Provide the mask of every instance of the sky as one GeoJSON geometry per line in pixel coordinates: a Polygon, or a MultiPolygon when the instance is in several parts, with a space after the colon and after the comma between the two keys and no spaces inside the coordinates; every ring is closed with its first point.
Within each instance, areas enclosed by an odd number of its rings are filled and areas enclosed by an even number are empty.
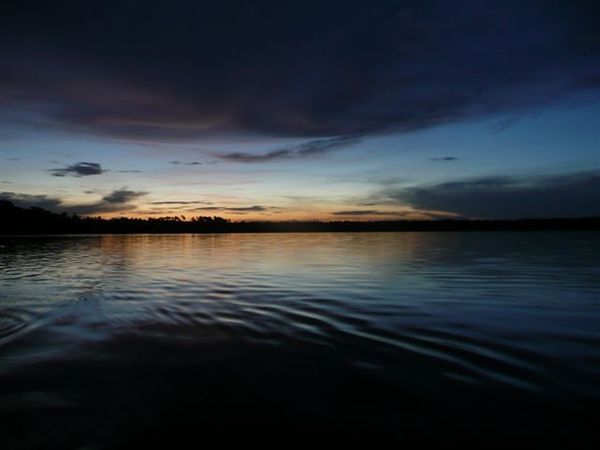
{"type": "Polygon", "coordinates": [[[385,1],[101,1],[19,2],[8,0],[0,16],[0,136],[2,167],[0,198],[24,207],[37,206],[54,211],[106,217],[219,216],[235,220],[393,220],[397,219],[569,217],[600,216],[600,3],[593,1],[385,1]]]}

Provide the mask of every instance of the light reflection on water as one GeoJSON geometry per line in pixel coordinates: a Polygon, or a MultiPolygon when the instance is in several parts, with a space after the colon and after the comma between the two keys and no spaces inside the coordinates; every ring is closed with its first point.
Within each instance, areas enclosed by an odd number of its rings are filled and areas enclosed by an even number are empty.
{"type": "Polygon", "coordinates": [[[474,438],[485,433],[535,437],[568,438],[577,433],[590,443],[596,438],[589,425],[600,396],[600,237],[597,233],[546,232],[524,233],[492,232],[484,233],[346,233],[199,235],[124,235],[17,238],[0,238],[0,417],[7,427],[7,445],[33,448],[40,439],[46,448],[82,445],[121,449],[132,438],[153,443],[164,442],[147,430],[160,429],[170,436],[166,443],[186,434],[188,420],[203,420],[212,431],[231,426],[250,430],[258,420],[279,421],[279,430],[345,430],[342,435],[356,440],[376,430],[381,436],[401,438],[437,427],[445,438],[453,435],[474,438]],[[49,430],[75,421],[74,429],[57,437],[49,430]],[[170,395],[156,393],[169,384],[170,395]],[[61,412],[49,420],[46,412],[61,412]],[[30,422],[30,428],[15,423],[30,422]]]}

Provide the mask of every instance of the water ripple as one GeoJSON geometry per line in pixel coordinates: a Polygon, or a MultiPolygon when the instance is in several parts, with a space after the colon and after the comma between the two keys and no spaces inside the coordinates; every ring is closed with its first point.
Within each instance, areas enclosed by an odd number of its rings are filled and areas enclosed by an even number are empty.
{"type": "Polygon", "coordinates": [[[129,405],[139,404],[162,379],[170,379],[175,393],[189,389],[218,409],[216,396],[199,391],[192,381],[171,380],[176,374],[200,377],[225,397],[216,380],[228,380],[239,399],[256,389],[266,401],[287,408],[283,400],[293,395],[296,411],[307,409],[340,391],[327,405],[339,415],[350,414],[352,406],[339,409],[354,392],[372,392],[373,415],[414,396],[414,405],[427,405],[432,397],[448,399],[442,407],[452,411],[455,392],[460,392],[465,403],[504,402],[510,410],[521,401],[575,411],[600,396],[600,291],[598,258],[600,239],[596,234],[540,233],[526,239],[519,233],[458,234],[428,233],[342,235],[318,234],[290,235],[160,236],[91,236],[75,238],[4,239],[0,260],[0,415],[33,410],[72,411],[80,407],[81,399],[91,396],[102,406],[103,399],[74,382],[56,391],[54,373],[65,380],[83,377],[129,405]],[[280,378],[297,387],[300,397],[279,383],[280,378]],[[278,385],[274,398],[266,393],[278,385]],[[373,394],[379,385],[386,393],[373,394]]]}

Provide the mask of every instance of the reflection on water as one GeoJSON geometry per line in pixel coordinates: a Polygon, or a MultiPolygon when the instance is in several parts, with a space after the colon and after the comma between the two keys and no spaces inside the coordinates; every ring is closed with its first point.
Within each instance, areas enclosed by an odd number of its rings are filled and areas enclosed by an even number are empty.
{"type": "Polygon", "coordinates": [[[595,233],[422,233],[84,236],[0,239],[0,448],[117,448],[178,446],[191,436],[200,444],[210,438],[291,442],[375,442],[381,439],[450,441],[490,443],[508,439],[531,439],[557,445],[575,441],[592,447],[600,442],[596,424],[600,395],[600,236],[595,233]]]}

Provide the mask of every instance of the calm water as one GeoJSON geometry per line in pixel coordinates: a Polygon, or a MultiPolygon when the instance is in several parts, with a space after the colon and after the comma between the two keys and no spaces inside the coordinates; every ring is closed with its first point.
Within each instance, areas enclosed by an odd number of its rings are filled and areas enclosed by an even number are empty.
{"type": "Polygon", "coordinates": [[[418,233],[87,236],[0,239],[0,448],[197,448],[217,437],[224,444],[234,441],[320,444],[395,440],[402,444],[412,440],[487,444],[519,439],[553,446],[578,441],[578,447],[596,447],[600,439],[600,234],[591,232],[418,233]]]}

